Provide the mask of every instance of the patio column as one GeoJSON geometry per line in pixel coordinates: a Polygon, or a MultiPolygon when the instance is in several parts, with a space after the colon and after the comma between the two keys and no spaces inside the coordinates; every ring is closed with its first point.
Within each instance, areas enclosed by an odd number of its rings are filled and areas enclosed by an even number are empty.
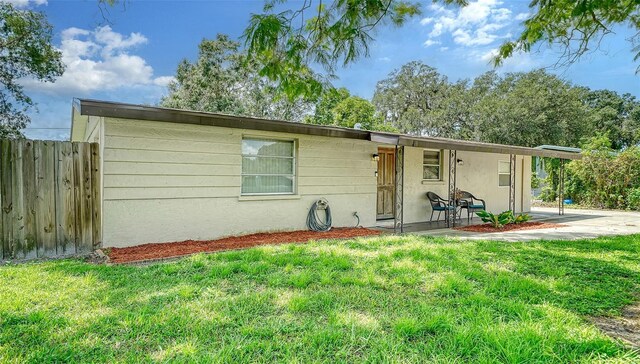
{"type": "Polygon", "coordinates": [[[564,186],[565,172],[564,167],[565,161],[564,159],[560,159],[559,177],[558,186],[558,199],[559,215],[564,215],[564,186]]]}
{"type": "Polygon", "coordinates": [[[510,158],[510,174],[509,197],[509,208],[514,214],[516,211],[516,195],[515,191],[516,179],[516,155],[511,153],[510,158]]]}
{"type": "Polygon", "coordinates": [[[447,223],[449,227],[455,227],[455,221],[457,209],[457,202],[455,197],[456,195],[456,177],[457,155],[457,150],[449,150],[449,164],[448,195],[449,205],[453,207],[453,211],[448,211],[447,217],[448,217],[447,223]]]}
{"type": "Polygon", "coordinates": [[[404,146],[395,146],[395,167],[394,200],[394,233],[398,232],[403,233],[403,195],[404,173],[404,146]]]}

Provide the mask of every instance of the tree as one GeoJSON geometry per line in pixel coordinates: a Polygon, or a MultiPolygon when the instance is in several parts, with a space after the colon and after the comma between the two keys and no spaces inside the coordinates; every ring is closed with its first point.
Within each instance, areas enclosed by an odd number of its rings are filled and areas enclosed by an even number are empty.
{"type": "Polygon", "coordinates": [[[438,136],[450,135],[451,124],[446,124],[436,117],[437,111],[443,109],[446,105],[445,101],[451,88],[446,77],[438,73],[436,69],[418,61],[413,61],[390,73],[388,77],[378,82],[373,98],[373,104],[386,120],[403,132],[419,135],[438,136]]]}
{"type": "Polygon", "coordinates": [[[629,94],[620,95],[613,91],[607,90],[602,90],[592,91],[586,90],[585,102],[589,108],[589,123],[593,128],[599,132],[607,134],[612,144],[612,148],[617,150],[632,146],[640,143],[640,101],[636,100],[635,97],[629,94]]]}
{"type": "Polygon", "coordinates": [[[376,115],[375,107],[367,100],[356,96],[350,96],[337,104],[333,110],[335,125],[351,128],[355,128],[356,124],[360,124],[360,128],[367,130],[373,130],[376,124],[380,123],[380,119],[376,115]]]}
{"type": "Polygon", "coordinates": [[[227,35],[219,34],[214,40],[204,39],[199,46],[198,59],[194,62],[184,59],[178,66],[175,80],[169,84],[169,94],[161,100],[160,104],[165,107],[223,113],[299,121],[309,112],[310,104],[306,100],[300,99],[290,101],[267,79],[258,75],[254,63],[247,59],[244,53],[240,51],[239,43],[231,40],[227,35]]]}
{"type": "Polygon", "coordinates": [[[542,70],[537,70],[525,73],[511,73],[500,79],[492,81],[492,85],[485,91],[485,95],[474,105],[472,111],[474,120],[480,133],[480,141],[533,147],[545,144],[578,146],[582,137],[587,135],[587,112],[582,100],[582,91],[563,80],[542,70]]]}
{"type": "MultiPolygon", "coordinates": [[[[266,0],[263,14],[252,15],[244,34],[249,56],[258,62],[261,75],[277,82],[279,88],[283,89],[291,99],[299,95],[319,95],[324,84],[322,78],[313,72],[310,65],[319,64],[330,79],[338,65],[346,65],[368,55],[369,45],[373,42],[376,29],[385,24],[402,26],[408,18],[421,14],[421,4],[400,0],[336,0],[322,1],[304,0],[300,6],[293,9],[284,9],[288,0],[266,0]]],[[[631,41],[635,46],[636,60],[640,59],[640,2],[636,0],[556,0],[534,0],[529,4],[531,15],[523,24],[524,29],[515,40],[504,42],[493,62],[497,65],[517,52],[529,52],[533,46],[544,42],[561,45],[565,52],[559,61],[571,63],[598,43],[603,36],[612,33],[611,28],[617,25],[627,26],[639,31],[631,41]]],[[[448,5],[467,6],[468,0],[433,0],[425,3],[438,2],[448,5]]]]}
{"type": "Polygon", "coordinates": [[[20,10],[13,7],[10,3],[0,2],[0,83],[3,87],[0,91],[0,138],[9,138],[22,137],[22,131],[29,122],[27,111],[34,106],[33,100],[25,94],[23,87],[18,81],[23,78],[32,78],[44,82],[52,82],[64,72],[64,66],[61,60],[61,53],[51,45],[52,27],[42,13],[29,10],[20,10]]]}
{"type": "Polygon", "coordinates": [[[240,89],[242,85],[242,80],[246,79],[248,72],[242,67],[243,61],[242,56],[239,52],[239,44],[231,40],[226,35],[218,34],[215,40],[204,40],[198,45],[199,50],[197,62],[193,63],[186,59],[182,60],[178,66],[174,81],[169,84],[169,94],[161,100],[161,105],[166,107],[215,112],[225,112],[231,114],[245,114],[245,109],[240,99],[240,89]]]}
{"type": "Polygon", "coordinates": [[[334,88],[325,90],[319,100],[316,102],[314,115],[306,117],[304,122],[313,124],[338,126],[350,128],[358,127],[365,130],[371,130],[391,132],[398,132],[397,128],[390,124],[385,122],[383,117],[377,113],[375,107],[367,100],[360,97],[350,95],[348,90],[344,88],[335,89],[334,88]]]}
{"type": "Polygon", "coordinates": [[[591,135],[598,128],[590,123],[585,100],[588,90],[574,86],[563,80],[542,70],[538,70],[525,73],[512,73],[502,77],[493,71],[481,75],[472,82],[463,80],[451,83],[434,68],[420,62],[413,61],[394,71],[385,79],[378,82],[373,99],[374,105],[387,121],[406,133],[438,137],[443,137],[528,146],[537,146],[543,144],[554,144],[578,146],[584,136],[591,135]]]}
{"type": "MultiPolygon", "coordinates": [[[[299,95],[319,95],[326,81],[312,71],[311,64],[319,64],[330,78],[336,74],[334,72],[339,63],[345,65],[367,55],[369,43],[373,40],[372,31],[380,24],[391,23],[399,27],[410,17],[420,13],[418,5],[402,0],[338,0],[316,3],[312,0],[304,0],[298,10],[282,9],[277,5],[287,0],[265,0],[264,14],[253,14],[243,36],[251,59],[255,59],[260,65],[260,74],[276,81],[289,97],[294,98],[299,95]]],[[[447,0],[451,2],[463,3],[463,0],[447,0]]]]}
{"type": "MultiPolygon", "coordinates": [[[[524,28],[516,40],[505,42],[500,48],[493,62],[498,65],[517,52],[528,52],[537,44],[545,42],[552,44],[559,44],[564,51],[560,57],[559,62],[567,64],[571,64],[593,48],[597,49],[600,42],[604,36],[613,33],[612,27],[619,25],[629,27],[636,30],[636,34],[629,40],[633,46],[633,50],[636,54],[633,60],[640,60],[640,54],[640,4],[639,0],[584,0],[580,1],[570,0],[533,0],[529,6],[532,14],[524,23],[524,28]]],[[[636,70],[640,71],[640,65],[636,70]]]]}
{"type": "Polygon", "coordinates": [[[308,123],[322,125],[335,125],[334,109],[340,102],[350,97],[350,92],[345,88],[327,88],[322,93],[314,105],[314,114],[305,118],[305,122],[308,123]]]}

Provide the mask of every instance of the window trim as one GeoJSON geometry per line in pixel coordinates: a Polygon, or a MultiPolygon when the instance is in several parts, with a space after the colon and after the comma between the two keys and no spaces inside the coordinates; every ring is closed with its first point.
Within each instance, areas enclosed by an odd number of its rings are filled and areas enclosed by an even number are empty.
{"type": "Polygon", "coordinates": [[[439,182],[443,181],[443,175],[442,171],[443,167],[443,150],[441,149],[422,149],[422,166],[423,168],[421,169],[422,175],[422,181],[425,182],[439,182]],[[436,152],[438,152],[438,157],[439,161],[437,165],[435,164],[425,164],[424,161],[424,153],[425,151],[436,152]],[[438,168],[438,178],[436,179],[428,179],[424,178],[424,166],[433,166],[431,167],[437,166],[438,168]]]}
{"type": "Polygon", "coordinates": [[[298,189],[297,183],[298,179],[298,159],[298,139],[282,138],[268,136],[248,135],[242,135],[240,146],[241,163],[240,167],[241,169],[240,178],[240,197],[249,197],[254,196],[258,197],[263,196],[296,196],[298,189]],[[266,174],[244,173],[242,167],[243,159],[246,157],[256,157],[256,155],[247,155],[242,152],[242,144],[246,139],[251,140],[293,142],[292,156],[260,156],[260,158],[268,158],[293,159],[292,174],[266,174]],[[243,176],[284,176],[292,178],[292,192],[260,192],[248,193],[242,192],[243,176]]]}
{"type": "Polygon", "coordinates": [[[510,187],[511,183],[511,166],[510,161],[504,160],[498,160],[498,170],[497,168],[498,176],[498,187],[510,187]],[[500,176],[502,175],[508,175],[509,177],[509,183],[506,185],[501,185],[500,182],[500,176]],[[501,173],[500,170],[500,164],[505,162],[508,167],[509,171],[506,173],[501,173]]]}

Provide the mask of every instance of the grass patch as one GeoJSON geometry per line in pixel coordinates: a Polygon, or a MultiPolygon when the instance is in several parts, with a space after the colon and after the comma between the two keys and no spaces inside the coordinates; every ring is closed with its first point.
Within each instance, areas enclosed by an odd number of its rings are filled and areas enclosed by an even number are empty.
{"type": "Polygon", "coordinates": [[[639,362],[640,356],[604,335],[586,320],[587,316],[617,316],[640,289],[640,235],[587,240],[510,243],[486,241],[475,242],[412,236],[363,238],[296,245],[264,246],[247,250],[192,256],[173,262],[144,266],[97,266],[74,260],[55,261],[0,267],[0,362],[310,362],[425,362],[502,362],[506,363],[639,362]]]}

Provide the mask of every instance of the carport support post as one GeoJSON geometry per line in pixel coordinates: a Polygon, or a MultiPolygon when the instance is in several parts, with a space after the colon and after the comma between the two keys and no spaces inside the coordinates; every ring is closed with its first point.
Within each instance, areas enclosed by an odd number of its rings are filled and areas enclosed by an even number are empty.
{"type": "Polygon", "coordinates": [[[564,215],[564,186],[565,172],[564,167],[565,161],[564,159],[560,159],[559,177],[558,186],[558,199],[559,215],[564,215]]]}
{"type": "Polygon", "coordinates": [[[452,149],[453,150],[449,150],[449,180],[448,196],[449,204],[453,209],[447,211],[447,223],[448,227],[455,227],[455,220],[457,213],[456,188],[456,177],[457,155],[457,151],[452,149]]]}
{"type": "Polygon", "coordinates": [[[516,177],[516,155],[511,153],[510,158],[510,173],[509,196],[509,210],[516,214],[516,195],[515,191],[516,177]]]}
{"type": "Polygon", "coordinates": [[[394,205],[394,233],[398,232],[403,233],[403,194],[404,172],[404,146],[395,146],[395,174],[394,205]]]}

